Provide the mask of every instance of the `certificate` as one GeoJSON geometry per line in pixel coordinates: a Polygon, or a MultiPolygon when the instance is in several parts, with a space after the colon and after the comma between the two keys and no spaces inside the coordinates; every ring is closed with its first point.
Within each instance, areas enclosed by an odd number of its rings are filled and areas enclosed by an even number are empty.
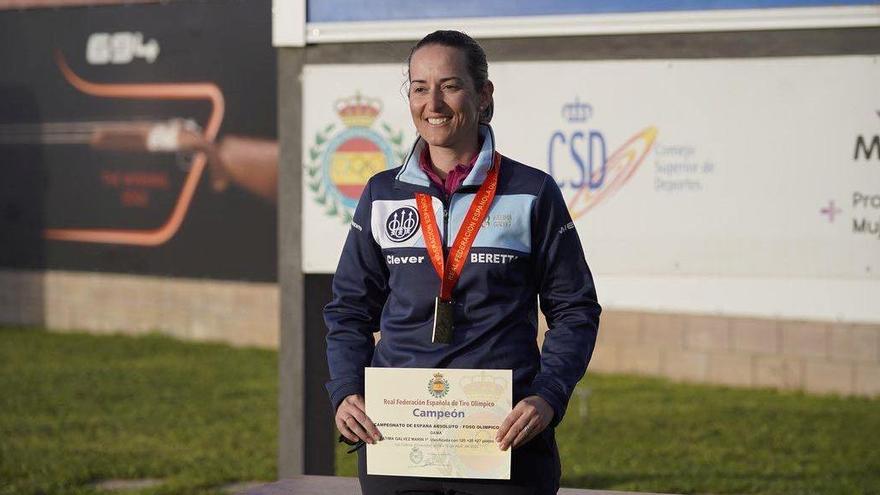
{"type": "Polygon", "coordinates": [[[496,479],[510,479],[510,449],[502,452],[494,440],[500,426],[512,408],[512,370],[435,369],[413,368],[365,368],[365,396],[366,412],[384,438],[375,445],[367,444],[367,473],[372,475],[496,479]]]}

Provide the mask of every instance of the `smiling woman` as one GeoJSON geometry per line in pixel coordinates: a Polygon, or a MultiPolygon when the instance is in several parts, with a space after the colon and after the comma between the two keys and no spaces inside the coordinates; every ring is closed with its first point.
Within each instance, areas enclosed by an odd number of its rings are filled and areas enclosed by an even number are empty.
{"type": "Polygon", "coordinates": [[[427,37],[415,47],[409,59],[409,104],[413,121],[419,134],[428,144],[434,171],[444,179],[459,163],[467,163],[479,146],[478,126],[480,122],[488,123],[491,118],[492,98],[494,86],[487,78],[487,63],[481,49],[476,57],[472,50],[464,50],[437,43],[433,38],[442,39],[440,35],[427,37]]]}
{"type": "Polygon", "coordinates": [[[408,60],[410,113],[419,136],[403,166],[373,175],[362,193],[333,281],[333,299],[323,311],[328,328],[327,353],[331,379],[327,384],[339,431],[349,442],[377,443],[382,433],[366,413],[364,399],[364,367],[489,369],[512,370],[513,410],[484,440],[504,451],[511,449],[510,480],[367,475],[367,451],[358,449],[361,489],[366,495],[391,493],[550,494],[558,491],[561,468],[553,429],[561,421],[574,386],[582,378],[594,348],[601,310],[579,240],[556,182],[547,174],[498,154],[491,126],[494,87],[489,78],[485,53],[475,40],[458,31],[436,31],[415,44],[408,60]],[[537,344],[538,296],[549,327],[540,353],[537,344]],[[381,328],[383,338],[375,345],[372,333],[381,328]]]}

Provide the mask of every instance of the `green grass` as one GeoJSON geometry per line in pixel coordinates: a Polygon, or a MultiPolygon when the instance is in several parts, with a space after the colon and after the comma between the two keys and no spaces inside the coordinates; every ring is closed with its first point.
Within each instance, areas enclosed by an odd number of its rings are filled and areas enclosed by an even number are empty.
{"type": "MultiPolygon", "coordinates": [[[[92,481],[115,478],[162,478],[163,487],[143,490],[141,494],[218,493],[220,485],[237,481],[274,479],[276,475],[277,395],[276,352],[215,345],[185,343],[158,336],[137,337],[56,334],[24,329],[0,329],[0,494],[93,494],[92,481]]],[[[827,493],[880,493],[880,400],[811,396],[795,393],[676,384],[660,379],[599,375],[587,377],[573,398],[566,418],[557,432],[563,463],[563,485],[583,488],[691,493],[762,493],[771,494],[827,493]]],[[[355,475],[354,457],[338,450],[338,474],[355,475]]]]}
{"type": "Polygon", "coordinates": [[[116,478],[161,478],[167,481],[162,487],[140,493],[219,493],[216,487],[235,480],[271,480],[276,478],[277,392],[276,352],[250,349],[234,349],[227,346],[183,343],[164,337],[93,336],[78,334],[53,334],[35,330],[5,329],[0,330],[0,494],[75,494],[96,493],[89,485],[96,480],[116,478]]]}
{"type": "Polygon", "coordinates": [[[612,376],[589,378],[582,386],[590,390],[586,418],[580,418],[580,400],[573,398],[568,414],[557,434],[564,466],[563,485],[606,489],[689,493],[833,493],[848,494],[880,492],[880,400],[811,396],[798,393],[675,384],[665,380],[612,376]]]}

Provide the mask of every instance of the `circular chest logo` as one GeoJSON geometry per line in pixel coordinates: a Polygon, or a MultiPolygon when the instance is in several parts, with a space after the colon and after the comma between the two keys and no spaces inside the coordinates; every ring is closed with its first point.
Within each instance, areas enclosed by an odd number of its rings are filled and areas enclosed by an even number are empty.
{"type": "Polygon", "coordinates": [[[387,218],[385,226],[387,235],[390,240],[397,243],[403,242],[413,237],[419,226],[419,217],[418,212],[413,206],[407,206],[398,209],[391,213],[387,218]]]}

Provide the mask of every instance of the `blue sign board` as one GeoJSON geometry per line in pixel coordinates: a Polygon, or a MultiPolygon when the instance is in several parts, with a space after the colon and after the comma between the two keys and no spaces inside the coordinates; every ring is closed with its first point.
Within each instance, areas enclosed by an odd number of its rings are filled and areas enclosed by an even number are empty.
{"type": "Polygon", "coordinates": [[[646,13],[748,9],[873,5],[880,5],[880,1],[874,0],[699,0],[601,0],[597,1],[575,0],[553,0],[540,2],[516,0],[447,0],[443,2],[415,2],[411,0],[373,0],[366,2],[362,0],[309,0],[307,4],[307,21],[312,22],[393,21],[398,20],[458,18],[477,18],[523,16],[646,13]]]}

